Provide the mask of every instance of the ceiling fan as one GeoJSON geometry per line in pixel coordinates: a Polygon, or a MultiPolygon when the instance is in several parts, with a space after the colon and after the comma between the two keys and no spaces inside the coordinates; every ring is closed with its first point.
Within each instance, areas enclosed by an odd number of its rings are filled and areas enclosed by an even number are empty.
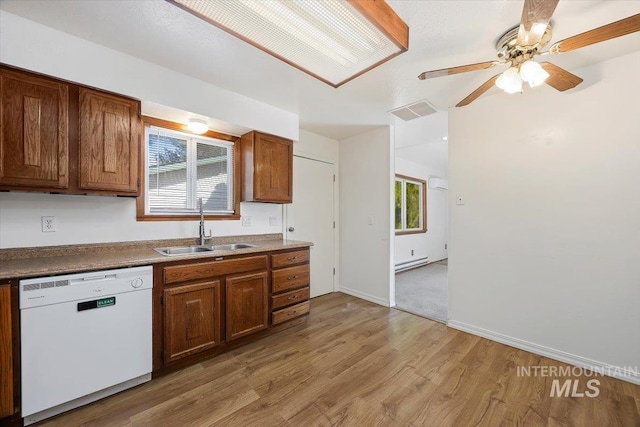
{"type": "Polygon", "coordinates": [[[494,84],[508,93],[517,93],[522,91],[523,81],[533,87],[546,83],[561,92],[580,85],[583,79],[549,62],[538,63],[533,60],[536,55],[559,54],[618,37],[640,31],[640,13],[577,35],[555,43],[545,52],[540,51],[550,43],[552,36],[552,29],[549,22],[560,0],[525,0],[520,24],[505,33],[496,44],[498,60],[424,72],[417,77],[422,80],[449,75],[490,68],[497,65],[510,64],[510,68],[503,72],[492,77],[464,99],[458,103],[456,107],[466,106],[490,89],[494,84]]]}

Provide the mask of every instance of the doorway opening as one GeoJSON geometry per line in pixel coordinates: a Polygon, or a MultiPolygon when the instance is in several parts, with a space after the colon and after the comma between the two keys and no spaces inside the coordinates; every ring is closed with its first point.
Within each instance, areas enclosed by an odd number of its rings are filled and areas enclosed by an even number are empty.
{"type": "Polygon", "coordinates": [[[395,298],[396,308],[445,323],[448,319],[448,247],[449,225],[448,190],[448,121],[447,112],[438,112],[431,115],[410,121],[395,120],[394,126],[395,138],[395,197],[394,201],[395,221],[394,253],[395,277],[395,298]]]}

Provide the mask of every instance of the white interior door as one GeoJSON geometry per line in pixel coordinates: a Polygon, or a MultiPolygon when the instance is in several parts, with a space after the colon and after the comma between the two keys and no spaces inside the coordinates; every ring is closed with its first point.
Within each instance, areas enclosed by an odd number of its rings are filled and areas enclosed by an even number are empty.
{"type": "Polygon", "coordinates": [[[314,243],[310,251],[311,256],[310,267],[310,289],[311,297],[322,295],[334,291],[334,194],[334,165],[330,163],[294,156],[293,167],[293,203],[286,206],[286,235],[288,239],[307,241],[314,243]]]}

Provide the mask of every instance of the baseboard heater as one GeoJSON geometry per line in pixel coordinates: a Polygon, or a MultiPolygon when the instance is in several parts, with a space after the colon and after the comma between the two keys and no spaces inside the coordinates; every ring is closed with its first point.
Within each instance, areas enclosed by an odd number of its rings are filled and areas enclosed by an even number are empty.
{"type": "Polygon", "coordinates": [[[417,267],[425,265],[429,263],[429,259],[430,258],[426,257],[420,259],[408,261],[403,263],[396,264],[395,267],[395,271],[396,273],[417,267]]]}

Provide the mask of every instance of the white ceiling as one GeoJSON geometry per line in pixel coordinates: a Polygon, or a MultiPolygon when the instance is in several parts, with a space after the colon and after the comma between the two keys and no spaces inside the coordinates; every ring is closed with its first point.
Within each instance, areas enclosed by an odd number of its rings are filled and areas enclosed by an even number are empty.
{"type": "MultiPolygon", "coordinates": [[[[327,85],[214,27],[163,0],[0,0],[0,8],[26,18],[186,74],[300,115],[300,128],[336,139],[342,139],[391,122],[388,110],[425,98],[441,110],[454,105],[499,70],[487,70],[419,82],[417,75],[423,71],[495,59],[494,46],[497,38],[519,22],[523,2],[515,0],[473,1],[387,0],[410,27],[410,47],[408,52],[336,89],[327,85]]],[[[552,21],[556,41],[640,12],[640,1],[595,1],[561,0],[552,21]]],[[[640,45],[640,32],[553,58],[554,62],[570,71],[603,60],[637,51],[640,45]]],[[[505,95],[492,88],[490,94],[505,95]]]]}

